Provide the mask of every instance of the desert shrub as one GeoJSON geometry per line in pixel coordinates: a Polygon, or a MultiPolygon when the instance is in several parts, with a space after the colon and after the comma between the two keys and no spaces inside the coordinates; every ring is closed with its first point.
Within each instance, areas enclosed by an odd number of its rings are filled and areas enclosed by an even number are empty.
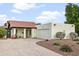
{"type": "Polygon", "coordinates": [[[64,38],[65,37],[65,33],[63,32],[57,32],[56,35],[57,38],[60,38],[60,40],[64,38]]]}
{"type": "Polygon", "coordinates": [[[71,47],[67,45],[62,45],[60,48],[61,51],[66,52],[72,52],[73,51],[71,47]]]}
{"type": "Polygon", "coordinates": [[[60,44],[56,42],[54,43],[53,44],[53,45],[58,46],[60,46],[60,44]]]}
{"type": "Polygon", "coordinates": [[[70,38],[73,40],[79,40],[77,39],[78,35],[78,34],[74,32],[71,32],[70,34],[70,38]]]}
{"type": "Polygon", "coordinates": [[[79,42],[75,43],[78,44],[79,44],[79,42]]]}
{"type": "Polygon", "coordinates": [[[49,41],[47,38],[45,41],[49,41]]]}
{"type": "Polygon", "coordinates": [[[7,33],[6,29],[2,28],[0,28],[0,38],[3,38],[6,34],[7,33]]]}
{"type": "Polygon", "coordinates": [[[79,41],[79,39],[75,39],[72,41],[79,41]]]}

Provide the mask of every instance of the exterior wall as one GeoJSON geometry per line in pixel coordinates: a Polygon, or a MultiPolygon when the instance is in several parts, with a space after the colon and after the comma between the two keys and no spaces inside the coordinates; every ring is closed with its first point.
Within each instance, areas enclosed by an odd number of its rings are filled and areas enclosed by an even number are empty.
{"type": "Polygon", "coordinates": [[[24,30],[24,38],[26,38],[26,27],[24,30]]]}
{"type": "Polygon", "coordinates": [[[52,24],[50,23],[46,24],[40,25],[37,26],[37,38],[39,38],[50,39],[51,37],[51,28],[52,24]]]}
{"type": "Polygon", "coordinates": [[[75,32],[75,26],[72,24],[52,24],[52,29],[51,27],[52,33],[52,37],[53,39],[56,38],[56,33],[59,32],[65,32],[66,36],[65,35],[65,39],[69,39],[69,33],[71,32],[75,32]],[[55,26],[54,27],[54,25],[55,25],[55,26]]]}
{"type": "Polygon", "coordinates": [[[31,37],[34,38],[36,37],[37,33],[37,29],[31,29],[31,37]]]}
{"type": "Polygon", "coordinates": [[[11,30],[11,37],[12,37],[14,30],[13,32],[13,27],[11,30]]]}
{"type": "Polygon", "coordinates": [[[11,31],[11,37],[16,37],[16,28],[12,28],[11,31]]]}
{"type": "Polygon", "coordinates": [[[37,38],[52,39],[56,39],[56,33],[59,32],[65,32],[66,35],[64,39],[69,39],[69,33],[71,32],[75,32],[75,26],[72,24],[57,24],[47,23],[49,24],[45,24],[37,26],[37,38]]]}
{"type": "Polygon", "coordinates": [[[18,38],[27,38],[36,37],[36,29],[31,29],[33,30],[26,28],[12,28],[11,31],[11,37],[15,36],[14,35],[18,38]]]}
{"type": "Polygon", "coordinates": [[[11,29],[11,37],[15,35],[17,36],[17,38],[22,37],[23,38],[24,37],[24,32],[23,32],[24,30],[20,28],[20,29],[19,28],[13,28],[11,29]],[[16,29],[16,30],[13,29],[16,29]],[[14,32],[14,31],[16,31],[14,32]],[[15,33],[15,32],[17,32],[15,33]]]}
{"type": "Polygon", "coordinates": [[[24,38],[24,28],[17,28],[17,38],[24,38]]]}

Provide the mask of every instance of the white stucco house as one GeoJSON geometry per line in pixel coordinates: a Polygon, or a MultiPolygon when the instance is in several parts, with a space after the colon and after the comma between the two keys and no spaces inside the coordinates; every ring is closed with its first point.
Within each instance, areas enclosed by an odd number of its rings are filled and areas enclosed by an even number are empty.
{"type": "Polygon", "coordinates": [[[57,32],[65,32],[66,34],[65,39],[69,39],[69,33],[71,32],[75,32],[75,28],[74,24],[56,24],[50,23],[38,25],[36,23],[32,22],[18,21],[7,21],[7,23],[5,23],[6,28],[8,32],[7,34],[7,38],[33,38],[37,37],[35,38],[49,39],[56,39],[55,35],[56,35],[57,32]]]}
{"type": "Polygon", "coordinates": [[[66,34],[64,39],[69,39],[70,38],[69,34],[72,32],[75,32],[75,28],[74,24],[58,24],[48,23],[46,24],[45,24],[37,26],[37,37],[41,38],[50,39],[58,39],[56,37],[56,33],[59,32],[64,32],[66,34]]]}

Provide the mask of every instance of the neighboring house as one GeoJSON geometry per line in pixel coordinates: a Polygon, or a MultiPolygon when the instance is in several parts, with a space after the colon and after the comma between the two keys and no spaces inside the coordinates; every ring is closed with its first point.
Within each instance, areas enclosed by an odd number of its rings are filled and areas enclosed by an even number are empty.
{"type": "Polygon", "coordinates": [[[32,22],[16,21],[6,21],[8,22],[4,24],[7,26],[7,32],[8,30],[7,37],[10,38],[14,37],[19,38],[33,38],[38,37],[36,38],[50,39],[56,39],[56,33],[59,32],[65,32],[66,34],[65,39],[69,39],[69,33],[71,32],[75,32],[75,26],[72,24],[55,24],[51,23],[43,24],[36,25],[36,23],[32,22]]]}
{"type": "Polygon", "coordinates": [[[36,25],[34,22],[30,22],[18,21],[6,21],[8,22],[4,24],[7,26],[7,32],[8,30],[7,37],[10,38],[16,38],[14,37],[19,38],[28,38],[35,37],[36,25]]]}

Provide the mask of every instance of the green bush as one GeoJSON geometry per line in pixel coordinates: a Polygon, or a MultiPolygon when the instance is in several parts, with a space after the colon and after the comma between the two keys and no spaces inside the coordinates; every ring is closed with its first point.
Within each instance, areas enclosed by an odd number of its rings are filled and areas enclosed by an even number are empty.
{"type": "Polygon", "coordinates": [[[64,38],[65,37],[65,33],[63,32],[57,32],[56,35],[57,38],[60,38],[60,40],[64,38]]]}
{"type": "Polygon", "coordinates": [[[53,45],[58,46],[60,46],[60,44],[56,42],[57,43],[53,43],[53,45]]]}
{"type": "Polygon", "coordinates": [[[6,34],[7,31],[5,30],[7,29],[1,28],[0,29],[0,38],[3,38],[6,34]]]}
{"type": "Polygon", "coordinates": [[[78,34],[74,32],[72,32],[71,31],[70,36],[72,40],[77,40],[78,34]]]}
{"type": "Polygon", "coordinates": [[[66,52],[72,52],[73,51],[71,47],[67,45],[62,45],[60,48],[61,51],[66,52]]]}

